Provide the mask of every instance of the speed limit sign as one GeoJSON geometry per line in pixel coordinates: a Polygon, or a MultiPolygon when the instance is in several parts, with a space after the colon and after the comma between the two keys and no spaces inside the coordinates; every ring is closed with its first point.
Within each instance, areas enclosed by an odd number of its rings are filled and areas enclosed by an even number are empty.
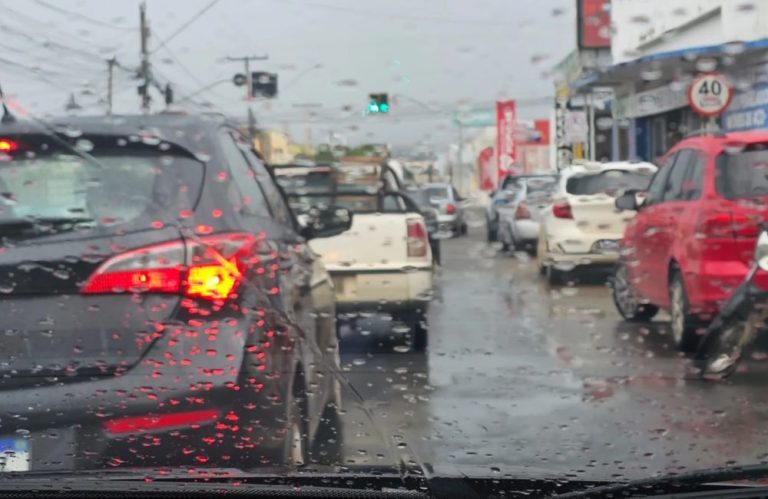
{"type": "Polygon", "coordinates": [[[723,73],[706,73],[697,77],[691,84],[688,91],[688,97],[689,103],[694,112],[705,117],[710,117],[719,115],[729,106],[733,97],[733,88],[728,78],[723,73]]]}

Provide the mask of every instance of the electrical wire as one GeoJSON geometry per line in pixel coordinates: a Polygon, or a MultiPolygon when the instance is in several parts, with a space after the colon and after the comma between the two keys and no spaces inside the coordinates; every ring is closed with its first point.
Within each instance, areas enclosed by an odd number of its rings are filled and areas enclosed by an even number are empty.
{"type": "Polygon", "coordinates": [[[121,31],[138,31],[139,27],[123,27],[88,17],[80,13],[64,9],[50,4],[43,0],[34,0],[34,2],[50,10],[73,17],[77,18],[95,25],[121,31]]]}
{"type": "Polygon", "coordinates": [[[206,12],[221,1],[219,0],[211,0],[203,9],[198,12],[191,18],[170,35],[166,38],[156,47],[150,51],[150,55],[156,52],[167,45],[170,41],[182,32],[193,23],[198,19],[206,12]]]}

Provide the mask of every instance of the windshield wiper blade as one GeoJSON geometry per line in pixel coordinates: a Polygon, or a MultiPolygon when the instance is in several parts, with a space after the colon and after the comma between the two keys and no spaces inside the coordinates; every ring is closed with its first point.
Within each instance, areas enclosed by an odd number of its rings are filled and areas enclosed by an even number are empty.
{"type": "Polygon", "coordinates": [[[685,473],[636,480],[594,487],[581,491],[553,496],[557,498],[590,498],[615,497],[627,495],[655,496],[672,492],[678,493],[698,491],[704,486],[733,487],[737,484],[728,484],[723,482],[765,479],[768,475],[768,464],[751,465],[704,469],[685,473]]]}
{"type": "Polygon", "coordinates": [[[0,226],[5,227],[33,227],[39,225],[54,225],[73,224],[93,222],[96,221],[90,217],[31,217],[29,218],[0,219],[0,226]]]}

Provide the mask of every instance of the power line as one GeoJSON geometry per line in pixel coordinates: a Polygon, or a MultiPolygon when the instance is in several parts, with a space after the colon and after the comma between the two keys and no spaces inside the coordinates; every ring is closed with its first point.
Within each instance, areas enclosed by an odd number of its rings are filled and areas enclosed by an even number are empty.
{"type": "Polygon", "coordinates": [[[367,17],[373,19],[383,18],[381,17],[410,21],[429,22],[451,24],[476,25],[485,26],[501,26],[508,27],[512,26],[512,21],[503,22],[495,19],[484,20],[480,19],[457,19],[432,16],[424,16],[405,14],[397,14],[383,10],[377,11],[370,11],[351,7],[341,6],[316,2],[306,2],[301,5],[304,6],[342,12],[349,14],[367,17]]]}
{"type": "Polygon", "coordinates": [[[206,12],[218,3],[221,0],[213,0],[191,18],[170,35],[161,42],[158,46],[153,49],[150,53],[154,53],[166,46],[166,44],[182,32],[199,18],[206,12]]]}
{"type": "Polygon", "coordinates": [[[42,0],[33,0],[38,4],[50,10],[83,20],[92,24],[116,30],[125,31],[137,31],[139,28],[116,26],[112,24],[88,17],[80,13],[67,10],[50,4],[42,0]]]}

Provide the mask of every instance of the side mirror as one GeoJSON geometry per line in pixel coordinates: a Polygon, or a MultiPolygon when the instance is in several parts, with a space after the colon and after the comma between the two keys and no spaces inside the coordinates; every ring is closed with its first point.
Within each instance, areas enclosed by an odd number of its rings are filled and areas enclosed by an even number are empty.
{"type": "Polygon", "coordinates": [[[303,227],[300,233],[307,239],[311,239],[331,237],[342,233],[350,229],[352,224],[353,213],[347,208],[336,206],[328,207],[311,207],[302,217],[303,227]]]}
{"type": "Polygon", "coordinates": [[[754,258],[758,265],[761,270],[768,271],[768,229],[763,229],[760,234],[758,238],[755,250],[754,258]]]}
{"type": "Polygon", "coordinates": [[[615,199],[615,206],[618,211],[637,211],[641,205],[638,202],[638,191],[634,190],[628,190],[623,194],[615,199]]]}

